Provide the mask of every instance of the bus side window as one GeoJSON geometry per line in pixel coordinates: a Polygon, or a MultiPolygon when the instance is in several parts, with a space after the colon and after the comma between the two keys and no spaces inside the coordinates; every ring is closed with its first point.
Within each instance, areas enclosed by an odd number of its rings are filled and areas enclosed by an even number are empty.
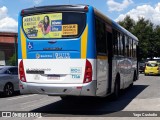
{"type": "Polygon", "coordinates": [[[129,57],[132,57],[132,40],[133,39],[129,38],[129,57]]]}
{"type": "Polygon", "coordinates": [[[125,56],[125,35],[123,35],[122,38],[122,42],[123,50],[122,55],[125,56]]]}
{"type": "Polygon", "coordinates": [[[118,55],[118,32],[115,30],[113,30],[113,53],[114,55],[118,55]]]}
{"type": "Polygon", "coordinates": [[[133,39],[131,39],[131,56],[133,59],[133,39]]]}
{"type": "Polygon", "coordinates": [[[133,41],[133,57],[136,58],[136,41],[133,41]]]}
{"type": "Polygon", "coordinates": [[[131,42],[129,37],[128,39],[128,46],[129,44],[128,51],[128,57],[131,57],[131,42]]]}
{"type": "Polygon", "coordinates": [[[120,33],[119,45],[120,47],[120,55],[123,56],[124,55],[123,48],[124,50],[123,45],[124,47],[123,40],[123,35],[120,33]]]}
{"type": "Polygon", "coordinates": [[[125,36],[125,56],[128,57],[129,57],[129,40],[128,36],[125,36]]]}
{"type": "Polygon", "coordinates": [[[118,55],[121,55],[121,43],[120,38],[120,34],[121,33],[117,32],[117,36],[118,44],[118,55]]]}
{"type": "Polygon", "coordinates": [[[97,53],[100,54],[105,54],[106,56],[107,52],[106,38],[105,23],[96,18],[96,43],[97,47],[96,45],[97,49],[97,53]]]}

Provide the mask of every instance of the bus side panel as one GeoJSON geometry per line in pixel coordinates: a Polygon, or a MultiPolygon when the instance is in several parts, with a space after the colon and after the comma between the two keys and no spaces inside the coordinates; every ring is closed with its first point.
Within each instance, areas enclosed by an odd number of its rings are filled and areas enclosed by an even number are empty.
{"type": "Polygon", "coordinates": [[[132,60],[125,57],[121,57],[116,55],[114,55],[112,65],[112,74],[113,72],[112,76],[113,80],[112,87],[112,92],[114,91],[114,87],[116,78],[119,73],[120,76],[120,89],[124,89],[128,87],[133,81],[133,71],[132,64],[133,64],[132,60]]]}
{"type": "Polygon", "coordinates": [[[96,61],[97,56],[96,53],[97,55],[96,48],[96,42],[95,27],[95,18],[94,11],[93,7],[89,7],[89,11],[87,13],[87,19],[88,31],[87,46],[87,54],[86,59],[89,60],[92,65],[92,79],[94,82],[95,83],[94,88],[96,90],[92,91],[94,92],[94,95],[96,95],[97,87],[97,59],[96,61]]]}
{"type": "Polygon", "coordinates": [[[88,32],[87,47],[87,52],[86,50],[87,54],[86,59],[90,59],[94,61],[92,62],[90,61],[92,65],[93,69],[92,67],[93,74],[92,75],[92,80],[97,80],[97,72],[96,63],[97,65],[96,61],[97,63],[96,57],[97,57],[96,53],[97,55],[96,50],[96,43],[95,28],[95,19],[94,21],[95,17],[93,7],[89,7],[89,13],[88,11],[87,16],[88,32]]]}
{"type": "Polygon", "coordinates": [[[97,90],[96,95],[99,96],[106,96],[108,87],[108,60],[106,56],[98,56],[97,59],[97,90]]]}
{"type": "Polygon", "coordinates": [[[88,37],[87,52],[87,58],[94,59],[96,59],[97,56],[96,53],[97,55],[96,50],[96,37],[95,32],[96,34],[95,29],[95,18],[94,11],[92,7],[90,7],[90,9],[89,13],[87,13],[88,28],[88,37]]]}
{"type": "Polygon", "coordinates": [[[102,48],[97,48],[99,47],[98,43],[106,41],[106,42],[102,44],[105,44],[106,50],[107,50],[107,37],[106,39],[107,35],[106,35],[107,33],[105,27],[105,23],[104,23],[101,21],[100,20],[98,21],[96,13],[94,13],[93,18],[92,17],[93,21],[92,27],[93,26],[94,26],[93,33],[96,33],[92,36],[94,36],[94,50],[95,50],[94,52],[96,56],[95,55],[96,59],[96,73],[97,87],[96,96],[105,96],[107,95],[108,87],[109,86],[108,83],[109,83],[108,76],[108,71],[109,73],[108,68],[109,70],[108,62],[108,58],[107,51],[106,52],[107,53],[102,53],[102,52],[98,50],[100,49],[104,49],[102,48]],[[97,41],[99,37],[98,35],[102,34],[99,31],[101,31],[99,27],[96,23],[98,22],[104,25],[104,28],[103,29],[105,34],[102,35],[105,35],[105,37],[103,37],[103,41],[97,41]]]}

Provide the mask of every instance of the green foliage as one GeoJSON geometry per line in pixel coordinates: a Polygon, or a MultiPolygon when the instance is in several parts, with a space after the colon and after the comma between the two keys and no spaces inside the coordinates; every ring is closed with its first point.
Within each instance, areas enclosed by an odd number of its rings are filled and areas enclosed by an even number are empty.
{"type": "Polygon", "coordinates": [[[16,64],[16,54],[13,54],[12,58],[11,56],[9,60],[9,65],[15,66],[16,64]]]}
{"type": "Polygon", "coordinates": [[[154,57],[160,57],[160,51],[159,53],[160,49],[160,26],[155,26],[148,20],[143,19],[145,18],[139,18],[139,19],[136,23],[132,18],[131,20],[130,16],[126,16],[126,18],[124,20],[119,22],[119,24],[132,33],[137,37],[138,37],[139,41],[139,50],[140,48],[139,53],[140,59],[144,59],[150,57],[152,59],[154,57]]]}
{"type": "Polygon", "coordinates": [[[132,32],[134,28],[135,24],[135,21],[134,20],[129,17],[131,16],[126,16],[124,20],[119,22],[119,24],[129,31],[131,31],[132,32]]]}

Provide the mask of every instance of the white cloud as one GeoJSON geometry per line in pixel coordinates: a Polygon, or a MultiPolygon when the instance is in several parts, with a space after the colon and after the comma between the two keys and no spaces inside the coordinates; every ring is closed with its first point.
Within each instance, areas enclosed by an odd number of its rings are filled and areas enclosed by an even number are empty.
{"type": "Polygon", "coordinates": [[[109,11],[121,11],[128,7],[129,5],[133,3],[133,1],[131,0],[123,0],[123,2],[121,3],[116,2],[113,0],[107,0],[107,2],[106,2],[109,8],[109,11]]]}
{"type": "Polygon", "coordinates": [[[44,1],[42,0],[33,0],[33,2],[37,5],[41,3],[42,2],[44,1]]]}
{"type": "Polygon", "coordinates": [[[160,12],[160,4],[159,2],[156,6],[155,10],[158,12],[160,12]]]}
{"type": "Polygon", "coordinates": [[[7,16],[7,12],[8,12],[7,8],[4,6],[0,8],[0,19],[1,19],[7,16]]]}
{"type": "Polygon", "coordinates": [[[138,18],[141,17],[145,18],[146,20],[150,20],[152,22],[156,25],[159,25],[160,23],[160,3],[159,3],[154,7],[153,7],[150,5],[146,5],[138,6],[134,9],[130,10],[129,12],[125,14],[121,14],[116,20],[117,21],[121,21],[128,15],[133,19],[136,21],[138,21],[138,18]]]}
{"type": "Polygon", "coordinates": [[[28,3],[33,5],[37,5],[41,4],[44,0],[23,0],[24,2],[28,4],[28,3]]]}
{"type": "Polygon", "coordinates": [[[17,32],[18,24],[18,22],[12,18],[8,16],[8,9],[4,6],[0,8],[0,31],[13,32],[17,32]]]}

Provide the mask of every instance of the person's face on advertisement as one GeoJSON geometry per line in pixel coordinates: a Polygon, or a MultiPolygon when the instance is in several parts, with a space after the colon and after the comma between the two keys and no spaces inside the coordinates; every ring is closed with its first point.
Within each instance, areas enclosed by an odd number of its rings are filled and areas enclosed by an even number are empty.
{"type": "Polygon", "coordinates": [[[47,22],[48,24],[48,20],[46,16],[44,20],[46,24],[47,22]]]}

